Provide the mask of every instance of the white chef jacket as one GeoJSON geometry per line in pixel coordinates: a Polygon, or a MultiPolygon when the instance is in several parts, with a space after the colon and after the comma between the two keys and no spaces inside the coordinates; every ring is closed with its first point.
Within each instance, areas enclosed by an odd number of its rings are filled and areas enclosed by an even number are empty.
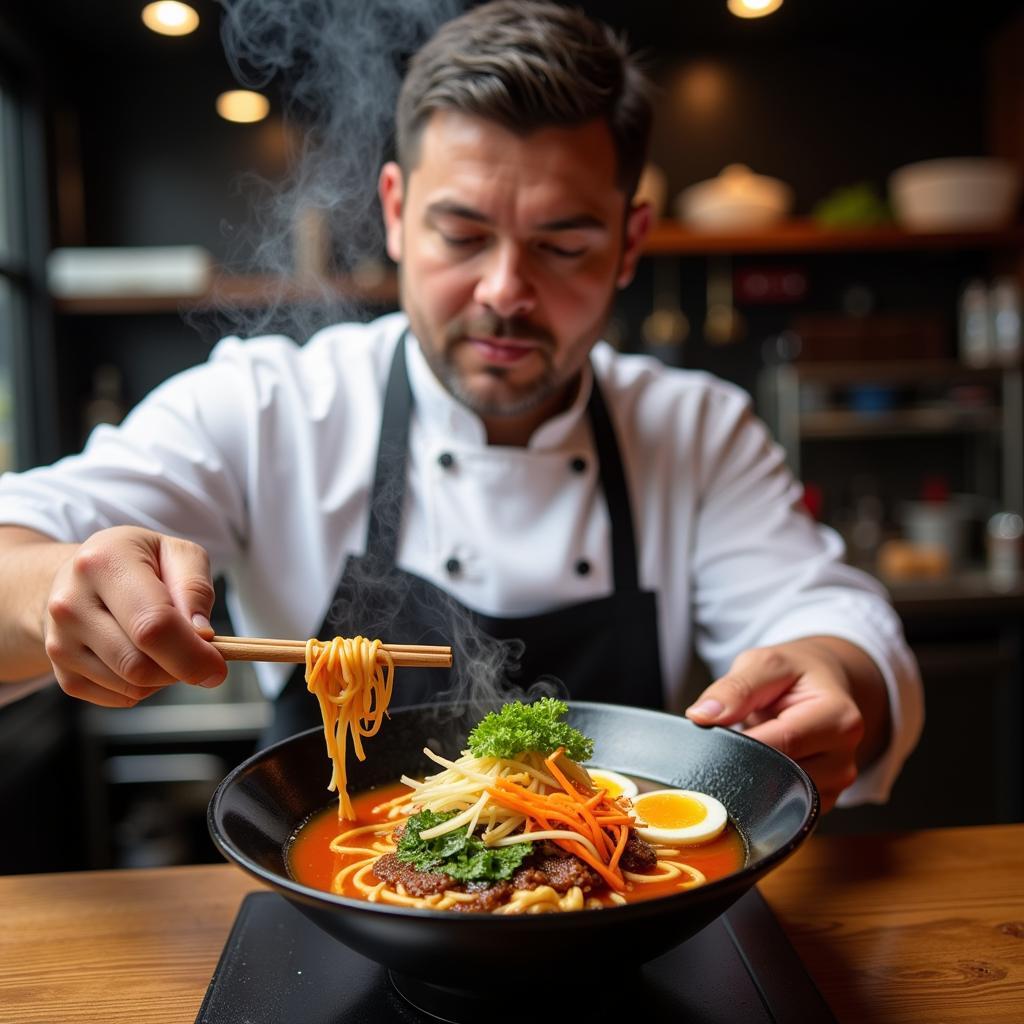
{"type": "MultiPolygon", "coordinates": [[[[488,446],[482,421],[443,389],[410,333],[405,341],[414,406],[398,554],[398,567],[425,578],[477,612],[496,617],[533,615],[611,592],[610,527],[585,405],[596,373],[616,428],[634,511],[640,587],[656,592],[665,706],[679,709],[693,644],[716,677],[725,673],[734,657],[745,649],[813,635],[834,635],[858,644],[875,660],[888,686],[893,726],[889,749],[840,797],[843,804],[883,800],[922,729],[921,683],[897,618],[876,581],[842,563],[842,543],[835,532],[817,525],[799,507],[801,490],[743,391],[705,373],[668,368],[651,358],[619,353],[599,342],[572,407],[538,427],[526,447],[488,446]],[[584,575],[575,568],[582,559],[592,568],[584,575]]],[[[349,554],[363,552],[386,377],[407,318],[394,313],[371,323],[329,326],[300,347],[282,336],[220,342],[207,363],[177,375],[146,396],[119,428],[98,427],[81,455],[0,479],[0,523],[22,525],[69,543],[101,529],[128,523],[191,539],[207,548],[215,572],[226,575],[229,611],[240,634],[308,637],[321,623],[349,554]]],[[[263,692],[272,697],[282,688],[289,665],[257,664],[263,692]]]]}

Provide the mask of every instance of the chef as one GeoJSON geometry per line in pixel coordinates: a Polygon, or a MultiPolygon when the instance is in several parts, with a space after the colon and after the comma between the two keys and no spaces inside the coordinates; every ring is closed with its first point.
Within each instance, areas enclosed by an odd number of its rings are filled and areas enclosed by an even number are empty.
{"type": "MultiPolygon", "coordinates": [[[[379,184],[389,254],[399,265],[402,311],[371,323],[333,325],[300,346],[283,337],[223,340],[206,364],[176,376],[147,396],[119,428],[99,427],[82,454],[0,481],[0,666],[12,681],[51,670],[67,694],[99,705],[128,708],[175,681],[212,688],[225,679],[226,663],[209,643],[214,574],[227,578],[229,609],[239,634],[294,637],[367,634],[398,642],[453,642],[461,676],[399,670],[395,703],[554,678],[575,698],[679,709],[692,648],[717,677],[686,712],[696,723],[738,726],[796,758],[816,781],[825,805],[884,800],[921,727],[920,681],[896,616],[876,583],[843,564],[841,542],[802,511],[799,488],[743,392],[706,374],[669,369],[648,358],[621,355],[600,339],[616,292],[630,283],[650,221],[650,208],[633,200],[650,130],[649,87],[620,41],[605,27],[559,5],[496,0],[447,23],[412,61],[397,106],[397,161],[382,168],[379,184]]],[[[317,723],[318,710],[296,668],[259,665],[261,684],[278,708],[271,739],[317,723]]]]}

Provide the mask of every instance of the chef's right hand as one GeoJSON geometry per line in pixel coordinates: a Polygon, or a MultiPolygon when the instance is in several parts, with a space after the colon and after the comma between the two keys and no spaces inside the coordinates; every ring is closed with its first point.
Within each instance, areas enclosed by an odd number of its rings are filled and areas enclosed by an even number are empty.
{"type": "Polygon", "coordinates": [[[209,620],[214,599],[208,556],[202,546],[137,527],[116,527],[97,532],[75,550],[56,571],[44,611],[42,628],[46,651],[60,686],[68,695],[106,707],[129,707],[178,680],[206,687],[218,686],[226,676],[225,660],[208,641],[214,635],[209,620]]]}

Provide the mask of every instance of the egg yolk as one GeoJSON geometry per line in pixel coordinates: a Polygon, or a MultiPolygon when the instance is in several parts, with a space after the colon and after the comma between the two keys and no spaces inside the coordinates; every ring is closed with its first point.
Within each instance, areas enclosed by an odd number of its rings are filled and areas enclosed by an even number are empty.
{"type": "Polygon", "coordinates": [[[605,790],[608,797],[614,799],[623,793],[621,786],[612,780],[607,778],[599,773],[592,772],[591,776],[594,783],[597,788],[605,790]]]}
{"type": "Polygon", "coordinates": [[[691,797],[669,794],[657,794],[634,803],[636,811],[647,825],[656,828],[667,828],[674,829],[692,826],[702,821],[708,815],[704,805],[691,797]]]}

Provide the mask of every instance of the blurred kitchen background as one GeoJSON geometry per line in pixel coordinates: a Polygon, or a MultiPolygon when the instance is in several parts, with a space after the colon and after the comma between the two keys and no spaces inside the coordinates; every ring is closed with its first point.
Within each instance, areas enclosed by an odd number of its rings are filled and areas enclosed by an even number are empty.
{"type": "MultiPolygon", "coordinates": [[[[1022,301],[1024,244],[1019,191],[1024,160],[1024,8],[1023,4],[787,0],[774,12],[770,1],[591,2],[578,5],[627,32],[661,84],[651,159],[642,188],[661,214],[636,280],[616,305],[609,340],[680,366],[710,370],[747,388],[804,483],[809,510],[845,536],[850,559],[887,583],[922,666],[927,695],[927,730],[887,806],[833,813],[821,828],[831,830],[897,829],[1024,819],[1022,709],[1022,301]]],[[[243,255],[252,175],[279,182],[299,144],[275,80],[259,91],[255,113],[230,114],[223,94],[240,87],[220,47],[218,3],[194,0],[195,30],[175,35],[189,12],[171,10],[154,32],[142,22],[143,2],[8,1],[0,10],[0,470],[25,468],[78,450],[94,425],[114,421],[167,376],[202,361],[223,333],[283,326],[303,333],[338,314],[368,318],[397,304],[395,277],[376,236],[355,261],[339,262],[331,226],[313,209],[294,221],[287,272],[268,275],[243,255]]],[[[205,834],[205,806],[218,779],[249,752],[268,712],[247,666],[235,663],[225,687],[213,692],[180,686],[130,711],[107,711],[68,700],[54,687],[0,691],[0,815],[5,823],[0,872],[154,865],[218,859],[205,834]]]]}

